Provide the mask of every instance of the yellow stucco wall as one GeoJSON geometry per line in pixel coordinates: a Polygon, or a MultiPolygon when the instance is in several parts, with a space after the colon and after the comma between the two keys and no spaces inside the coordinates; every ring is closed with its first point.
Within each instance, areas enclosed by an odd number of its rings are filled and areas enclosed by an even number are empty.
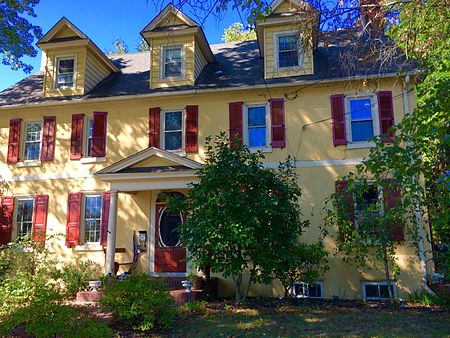
{"type": "MultiPolygon", "coordinates": [[[[7,181],[10,190],[4,195],[26,195],[49,194],[48,234],[62,233],[60,238],[47,244],[66,262],[74,262],[80,259],[91,259],[103,265],[105,259],[102,251],[84,251],[65,247],[64,237],[67,211],[67,192],[100,192],[109,190],[109,185],[96,179],[92,174],[99,170],[147,147],[148,143],[148,107],[183,108],[187,105],[194,104],[199,106],[199,154],[189,154],[190,159],[202,162],[204,158],[206,137],[228,130],[228,103],[238,101],[247,103],[264,101],[270,98],[285,97],[287,148],[275,149],[265,154],[265,161],[272,164],[283,160],[290,155],[301,161],[322,160],[344,160],[364,157],[368,153],[368,149],[349,149],[345,146],[334,147],[332,142],[331,117],[329,101],[330,95],[339,93],[350,94],[373,93],[380,90],[392,90],[394,98],[395,122],[401,121],[404,110],[401,94],[401,81],[392,79],[375,81],[356,81],[313,85],[295,93],[301,86],[279,88],[242,90],[185,95],[91,102],[70,103],[47,106],[30,106],[5,110],[0,112],[0,173],[7,181]],[[55,158],[54,162],[43,162],[40,166],[23,168],[6,163],[7,146],[10,119],[38,120],[47,115],[55,115],[57,119],[57,132],[55,158]],[[90,116],[93,111],[108,111],[108,133],[106,162],[87,164],[69,160],[70,131],[72,114],[83,113],[90,116]]],[[[301,166],[297,169],[302,190],[302,212],[312,223],[301,240],[312,243],[317,239],[319,226],[323,224],[323,202],[334,190],[334,183],[338,177],[353,169],[353,166],[319,164],[315,167],[301,166]]],[[[154,231],[154,205],[158,191],[143,191],[119,194],[117,229],[117,247],[126,249],[125,253],[116,253],[116,260],[123,263],[130,262],[132,231],[147,230],[151,235],[154,231]]],[[[379,268],[362,274],[342,261],[342,257],[333,255],[335,244],[332,237],[326,237],[325,244],[330,253],[330,269],[323,278],[325,297],[336,295],[345,298],[361,298],[361,282],[367,280],[382,280],[383,276],[379,268]]],[[[398,261],[401,271],[398,285],[400,297],[420,287],[420,272],[418,260],[413,246],[406,245],[398,249],[398,261]]],[[[275,280],[271,286],[253,286],[251,295],[269,295],[282,294],[281,285],[275,280]]],[[[152,271],[149,261],[150,253],[140,256],[139,271],[152,271]]],[[[232,295],[232,281],[220,279],[221,295],[232,295]]],[[[136,166],[166,165],[168,160],[154,158],[140,163],[136,166]]],[[[414,107],[415,101],[411,96],[410,109],[414,107]]]]}

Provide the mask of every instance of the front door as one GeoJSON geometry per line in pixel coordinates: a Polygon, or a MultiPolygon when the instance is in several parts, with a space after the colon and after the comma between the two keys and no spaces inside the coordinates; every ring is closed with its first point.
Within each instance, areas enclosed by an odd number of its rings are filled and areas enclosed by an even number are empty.
{"type": "Polygon", "coordinates": [[[155,261],[154,272],[186,273],[186,250],[181,244],[179,232],[175,230],[183,223],[183,217],[181,213],[175,212],[168,209],[166,204],[161,203],[156,205],[155,247],[155,261]]]}

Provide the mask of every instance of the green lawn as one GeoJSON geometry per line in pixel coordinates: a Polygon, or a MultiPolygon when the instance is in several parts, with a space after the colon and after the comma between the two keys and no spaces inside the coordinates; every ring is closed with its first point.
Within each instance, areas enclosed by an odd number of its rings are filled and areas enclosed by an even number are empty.
{"type": "Polygon", "coordinates": [[[450,337],[450,325],[449,312],[442,310],[434,310],[427,308],[401,309],[373,308],[368,306],[354,307],[342,307],[327,305],[300,305],[302,306],[243,308],[225,310],[223,306],[214,308],[208,307],[202,315],[191,315],[187,314],[180,319],[175,328],[167,336],[188,337],[216,337],[220,336],[229,337],[281,337],[320,336],[324,337],[338,336],[427,337],[450,337]]]}

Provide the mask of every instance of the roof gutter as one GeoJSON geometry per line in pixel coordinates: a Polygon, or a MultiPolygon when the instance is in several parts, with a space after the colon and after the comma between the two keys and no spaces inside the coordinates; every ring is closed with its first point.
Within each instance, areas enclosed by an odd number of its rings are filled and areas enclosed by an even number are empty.
{"type": "Polygon", "coordinates": [[[365,80],[372,79],[381,79],[399,77],[404,77],[408,75],[414,75],[418,73],[414,71],[400,75],[396,73],[376,74],[364,76],[353,76],[336,79],[330,79],[314,81],[301,81],[288,83],[265,84],[239,87],[221,88],[193,89],[170,92],[158,92],[145,94],[123,95],[118,96],[94,98],[84,97],[80,99],[66,100],[50,102],[36,103],[28,103],[22,104],[1,106],[0,110],[8,110],[16,108],[33,108],[37,106],[44,107],[85,103],[87,104],[100,102],[106,102],[124,100],[140,99],[160,97],[165,97],[189,95],[223,92],[226,92],[273,88],[279,88],[292,87],[304,85],[319,84],[339,83],[347,81],[365,80]]]}

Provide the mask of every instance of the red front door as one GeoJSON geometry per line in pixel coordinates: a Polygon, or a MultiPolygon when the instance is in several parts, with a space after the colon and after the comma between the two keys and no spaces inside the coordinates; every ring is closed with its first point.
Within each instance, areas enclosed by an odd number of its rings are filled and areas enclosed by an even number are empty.
{"type": "Polygon", "coordinates": [[[179,233],[175,230],[183,223],[183,218],[181,213],[173,212],[168,209],[166,204],[156,204],[155,249],[155,261],[154,272],[176,272],[181,273],[186,272],[186,251],[181,243],[179,233]]]}

